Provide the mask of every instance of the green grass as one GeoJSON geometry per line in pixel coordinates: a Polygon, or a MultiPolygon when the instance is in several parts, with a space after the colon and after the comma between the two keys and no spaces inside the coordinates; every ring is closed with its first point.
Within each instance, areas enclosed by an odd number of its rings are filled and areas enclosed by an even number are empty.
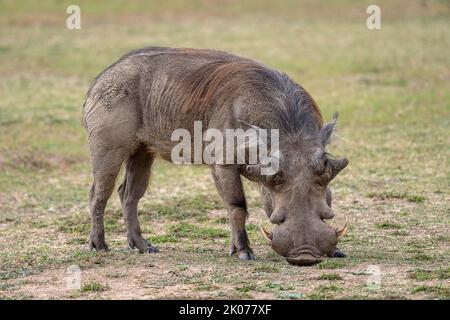
{"type": "Polygon", "coordinates": [[[344,267],[346,264],[346,263],[345,259],[327,259],[317,265],[317,268],[321,270],[324,269],[336,269],[344,267]]]}
{"type": "Polygon", "coordinates": [[[216,228],[205,228],[183,222],[175,225],[172,225],[169,229],[170,234],[174,236],[174,237],[191,239],[192,240],[200,239],[221,238],[226,237],[230,234],[228,232],[222,229],[216,228]]]}
{"type": "Polygon", "coordinates": [[[332,281],[343,280],[343,279],[339,274],[335,273],[330,273],[328,274],[323,274],[321,275],[316,279],[321,280],[328,280],[332,281]]]}
{"type": "Polygon", "coordinates": [[[82,11],[82,30],[68,31],[65,26],[67,1],[48,0],[32,2],[6,0],[0,3],[0,204],[0,299],[55,298],[88,298],[93,291],[99,297],[124,298],[228,298],[333,299],[448,298],[448,232],[450,157],[448,134],[450,127],[450,92],[448,88],[450,57],[450,12],[446,1],[378,1],[382,11],[382,30],[370,31],[366,28],[366,8],[372,1],[231,0],[221,3],[209,1],[78,1],[82,11]],[[139,214],[143,235],[161,250],[159,254],[145,255],[127,249],[126,231],[117,194],[113,194],[105,214],[106,239],[112,251],[104,253],[88,252],[87,246],[90,224],[87,202],[92,181],[86,135],[81,124],[81,108],[86,91],[96,75],[127,51],[148,45],[221,49],[250,57],[288,74],[311,93],[320,106],[326,121],[339,110],[338,137],[329,148],[332,154],[349,158],[350,164],[332,183],[336,226],[348,216],[350,232],[338,245],[349,256],[344,259],[325,259],[319,266],[296,268],[275,254],[258,232],[258,225],[268,219],[262,211],[257,186],[245,183],[250,213],[248,224],[249,236],[258,260],[244,264],[228,254],[230,233],[227,213],[216,191],[208,167],[178,166],[156,161],[149,190],[140,202],[139,214]],[[82,279],[98,279],[87,283],[84,292],[66,293],[63,287],[67,267],[74,263],[82,268],[82,279]],[[381,290],[367,290],[368,266],[379,266],[381,277],[381,290]],[[106,277],[110,287],[103,284],[106,277]]]}
{"type": "Polygon", "coordinates": [[[427,286],[424,285],[416,287],[411,291],[414,293],[427,293],[435,295],[437,295],[438,298],[448,300],[450,297],[450,289],[441,285],[433,286],[427,286]]]}
{"type": "Polygon", "coordinates": [[[411,194],[409,194],[405,192],[401,193],[389,191],[385,191],[380,193],[378,192],[372,192],[366,193],[366,196],[370,198],[374,198],[382,200],[387,199],[405,199],[410,202],[415,202],[419,203],[425,201],[426,197],[421,195],[411,194]]]}
{"type": "Polygon", "coordinates": [[[277,282],[268,282],[264,285],[264,289],[266,290],[275,291],[281,291],[292,290],[295,289],[291,286],[285,285],[281,283],[277,282]]]}
{"type": "Polygon", "coordinates": [[[241,293],[247,293],[252,291],[255,290],[256,286],[252,285],[245,285],[243,286],[236,289],[236,290],[241,293]]]}
{"type": "Polygon", "coordinates": [[[263,264],[265,265],[260,265],[255,267],[254,270],[255,272],[272,273],[278,273],[280,270],[279,266],[273,264],[271,265],[263,264]]]}
{"type": "Polygon", "coordinates": [[[409,275],[410,278],[416,280],[420,281],[433,280],[431,279],[445,280],[450,278],[450,268],[445,269],[431,270],[418,269],[410,272],[409,275]]]}
{"type": "Polygon", "coordinates": [[[386,221],[381,223],[380,223],[376,225],[377,228],[382,229],[401,229],[402,227],[401,225],[394,223],[388,222],[390,221],[386,221]]]}
{"type": "Polygon", "coordinates": [[[422,253],[417,253],[419,254],[414,255],[412,258],[416,260],[423,261],[431,261],[433,260],[432,256],[422,253]]]}
{"type": "Polygon", "coordinates": [[[100,292],[104,291],[108,289],[108,286],[104,285],[101,284],[95,281],[91,281],[84,283],[81,287],[80,292],[100,292]]]}
{"type": "Polygon", "coordinates": [[[307,298],[311,300],[316,300],[333,299],[335,296],[335,294],[343,290],[343,289],[334,285],[329,285],[331,286],[320,286],[313,292],[307,295],[307,298]]]}

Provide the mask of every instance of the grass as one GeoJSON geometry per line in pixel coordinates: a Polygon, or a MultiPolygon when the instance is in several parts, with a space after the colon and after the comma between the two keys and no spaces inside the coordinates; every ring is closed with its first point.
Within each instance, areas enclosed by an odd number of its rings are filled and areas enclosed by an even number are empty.
{"type": "Polygon", "coordinates": [[[431,270],[418,269],[410,272],[409,277],[412,279],[420,281],[433,280],[431,279],[445,280],[450,278],[450,268],[445,269],[431,270]]]}
{"type": "Polygon", "coordinates": [[[327,280],[334,281],[343,280],[343,279],[339,274],[335,273],[330,273],[328,274],[323,274],[321,275],[316,279],[321,280],[327,280]]]}
{"type": "Polygon", "coordinates": [[[425,201],[426,197],[421,195],[411,194],[409,194],[405,192],[401,193],[389,191],[386,191],[382,192],[370,192],[365,195],[370,198],[374,198],[382,200],[387,199],[405,199],[410,202],[415,202],[419,203],[425,201]]]}
{"type": "Polygon", "coordinates": [[[422,286],[415,287],[413,290],[413,293],[425,293],[433,295],[431,296],[436,296],[441,299],[446,299],[447,301],[450,297],[450,289],[441,285],[429,286],[422,285],[422,286]]]}
{"type": "Polygon", "coordinates": [[[106,290],[109,288],[105,285],[103,285],[95,281],[91,281],[84,283],[81,287],[80,292],[101,292],[106,290]]]}
{"type": "Polygon", "coordinates": [[[0,15],[0,247],[0,299],[89,298],[93,292],[100,298],[180,298],[383,299],[398,297],[414,299],[448,299],[448,274],[449,239],[448,232],[450,153],[447,136],[450,126],[450,95],[448,84],[450,59],[449,8],[444,1],[378,1],[382,11],[382,30],[370,31],[365,26],[367,1],[249,1],[136,1],[79,1],[82,14],[82,30],[69,31],[65,27],[67,1],[44,0],[35,3],[2,0],[0,15]],[[348,156],[350,164],[332,184],[336,226],[348,216],[350,232],[338,245],[349,256],[344,259],[326,259],[317,266],[296,269],[274,253],[258,232],[258,225],[268,219],[262,211],[257,186],[245,183],[250,213],[248,224],[249,234],[257,260],[248,264],[228,256],[229,240],[228,215],[215,189],[208,168],[193,166],[180,167],[157,160],[149,189],[139,204],[139,215],[144,236],[161,250],[160,254],[144,255],[127,249],[126,233],[117,193],[112,196],[105,214],[106,238],[111,250],[106,253],[88,252],[87,245],[90,223],[87,202],[91,179],[86,135],[81,124],[81,108],[85,94],[93,78],[126,51],[149,45],[216,48],[250,57],[285,72],[307,89],[320,105],[325,119],[329,120],[335,110],[340,112],[338,138],[330,147],[331,154],[348,156]],[[63,285],[67,267],[74,264],[81,267],[85,289],[77,293],[67,291],[63,285]],[[381,290],[369,290],[367,284],[375,267],[380,269],[381,290]]]}
{"type": "Polygon", "coordinates": [[[390,221],[386,221],[381,223],[376,224],[376,227],[380,229],[401,229],[402,227],[401,225],[394,223],[388,222],[390,221]]]}
{"type": "Polygon", "coordinates": [[[346,263],[345,259],[327,259],[317,265],[317,267],[319,270],[328,269],[336,269],[344,267],[346,264],[346,263]]]}
{"type": "Polygon", "coordinates": [[[216,228],[204,228],[191,224],[182,222],[171,226],[169,231],[171,235],[177,238],[188,238],[194,240],[201,238],[202,239],[219,238],[223,238],[229,236],[228,232],[222,229],[216,228]]]}
{"type": "Polygon", "coordinates": [[[343,290],[343,289],[334,285],[330,285],[328,286],[320,286],[313,292],[307,295],[307,298],[311,300],[318,300],[333,299],[335,296],[335,294],[343,290]]]}

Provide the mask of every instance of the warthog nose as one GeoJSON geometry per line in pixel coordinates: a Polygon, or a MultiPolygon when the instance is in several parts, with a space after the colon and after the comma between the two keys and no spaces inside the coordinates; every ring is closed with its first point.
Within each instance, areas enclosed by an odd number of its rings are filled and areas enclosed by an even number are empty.
{"type": "Polygon", "coordinates": [[[322,261],[322,258],[316,257],[310,254],[308,254],[304,253],[306,254],[301,254],[297,256],[293,257],[286,257],[286,260],[290,263],[294,265],[303,266],[308,266],[313,265],[322,261]]]}
{"type": "Polygon", "coordinates": [[[283,211],[281,210],[275,210],[271,215],[269,219],[272,224],[276,224],[278,225],[282,224],[285,220],[285,216],[283,211]]]}
{"type": "Polygon", "coordinates": [[[335,214],[332,210],[328,208],[329,209],[327,209],[320,213],[321,218],[324,219],[332,219],[335,215],[335,214]]]}

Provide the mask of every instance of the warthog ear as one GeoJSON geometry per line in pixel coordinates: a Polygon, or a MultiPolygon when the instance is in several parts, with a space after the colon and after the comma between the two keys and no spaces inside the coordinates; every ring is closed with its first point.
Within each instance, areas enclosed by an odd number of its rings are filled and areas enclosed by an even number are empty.
{"type": "Polygon", "coordinates": [[[344,158],[339,158],[341,159],[335,159],[329,160],[331,165],[332,171],[332,175],[330,180],[334,179],[335,176],[347,166],[349,162],[348,159],[344,158]]]}
{"type": "Polygon", "coordinates": [[[320,132],[320,137],[322,145],[325,146],[330,143],[331,137],[336,124],[337,119],[339,114],[336,111],[333,116],[333,120],[325,125],[326,126],[323,126],[320,132]]]}

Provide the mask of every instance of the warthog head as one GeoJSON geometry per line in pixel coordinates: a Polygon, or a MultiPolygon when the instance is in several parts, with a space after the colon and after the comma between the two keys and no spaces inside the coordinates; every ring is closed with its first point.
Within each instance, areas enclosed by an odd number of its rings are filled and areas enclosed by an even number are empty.
{"type": "Polygon", "coordinates": [[[335,214],[331,208],[331,192],[328,186],[338,173],[348,165],[348,160],[344,158],[338,159],[333,157],[325,151],[325,147],[329,142],[336,120],[337,114],[333,121],[324,126],[315,136],[303,137],[285,137],[280,141],[279,164],[279,170],[275,175],[262,176],[259,165],[247,166],[245,175],[258,181],[262,184],[264,205],[271,222],[276,225],[271,233],[261,227],[262,233],[269,241],[273,249],[290,263],[298,265],[311,265],[322,261],[323,256],[338,256],[342,254],[336,247],[339,239],[347,232],[347,225],[340,228],[333,228],[324,220],[333,218],[335,214]]]}

